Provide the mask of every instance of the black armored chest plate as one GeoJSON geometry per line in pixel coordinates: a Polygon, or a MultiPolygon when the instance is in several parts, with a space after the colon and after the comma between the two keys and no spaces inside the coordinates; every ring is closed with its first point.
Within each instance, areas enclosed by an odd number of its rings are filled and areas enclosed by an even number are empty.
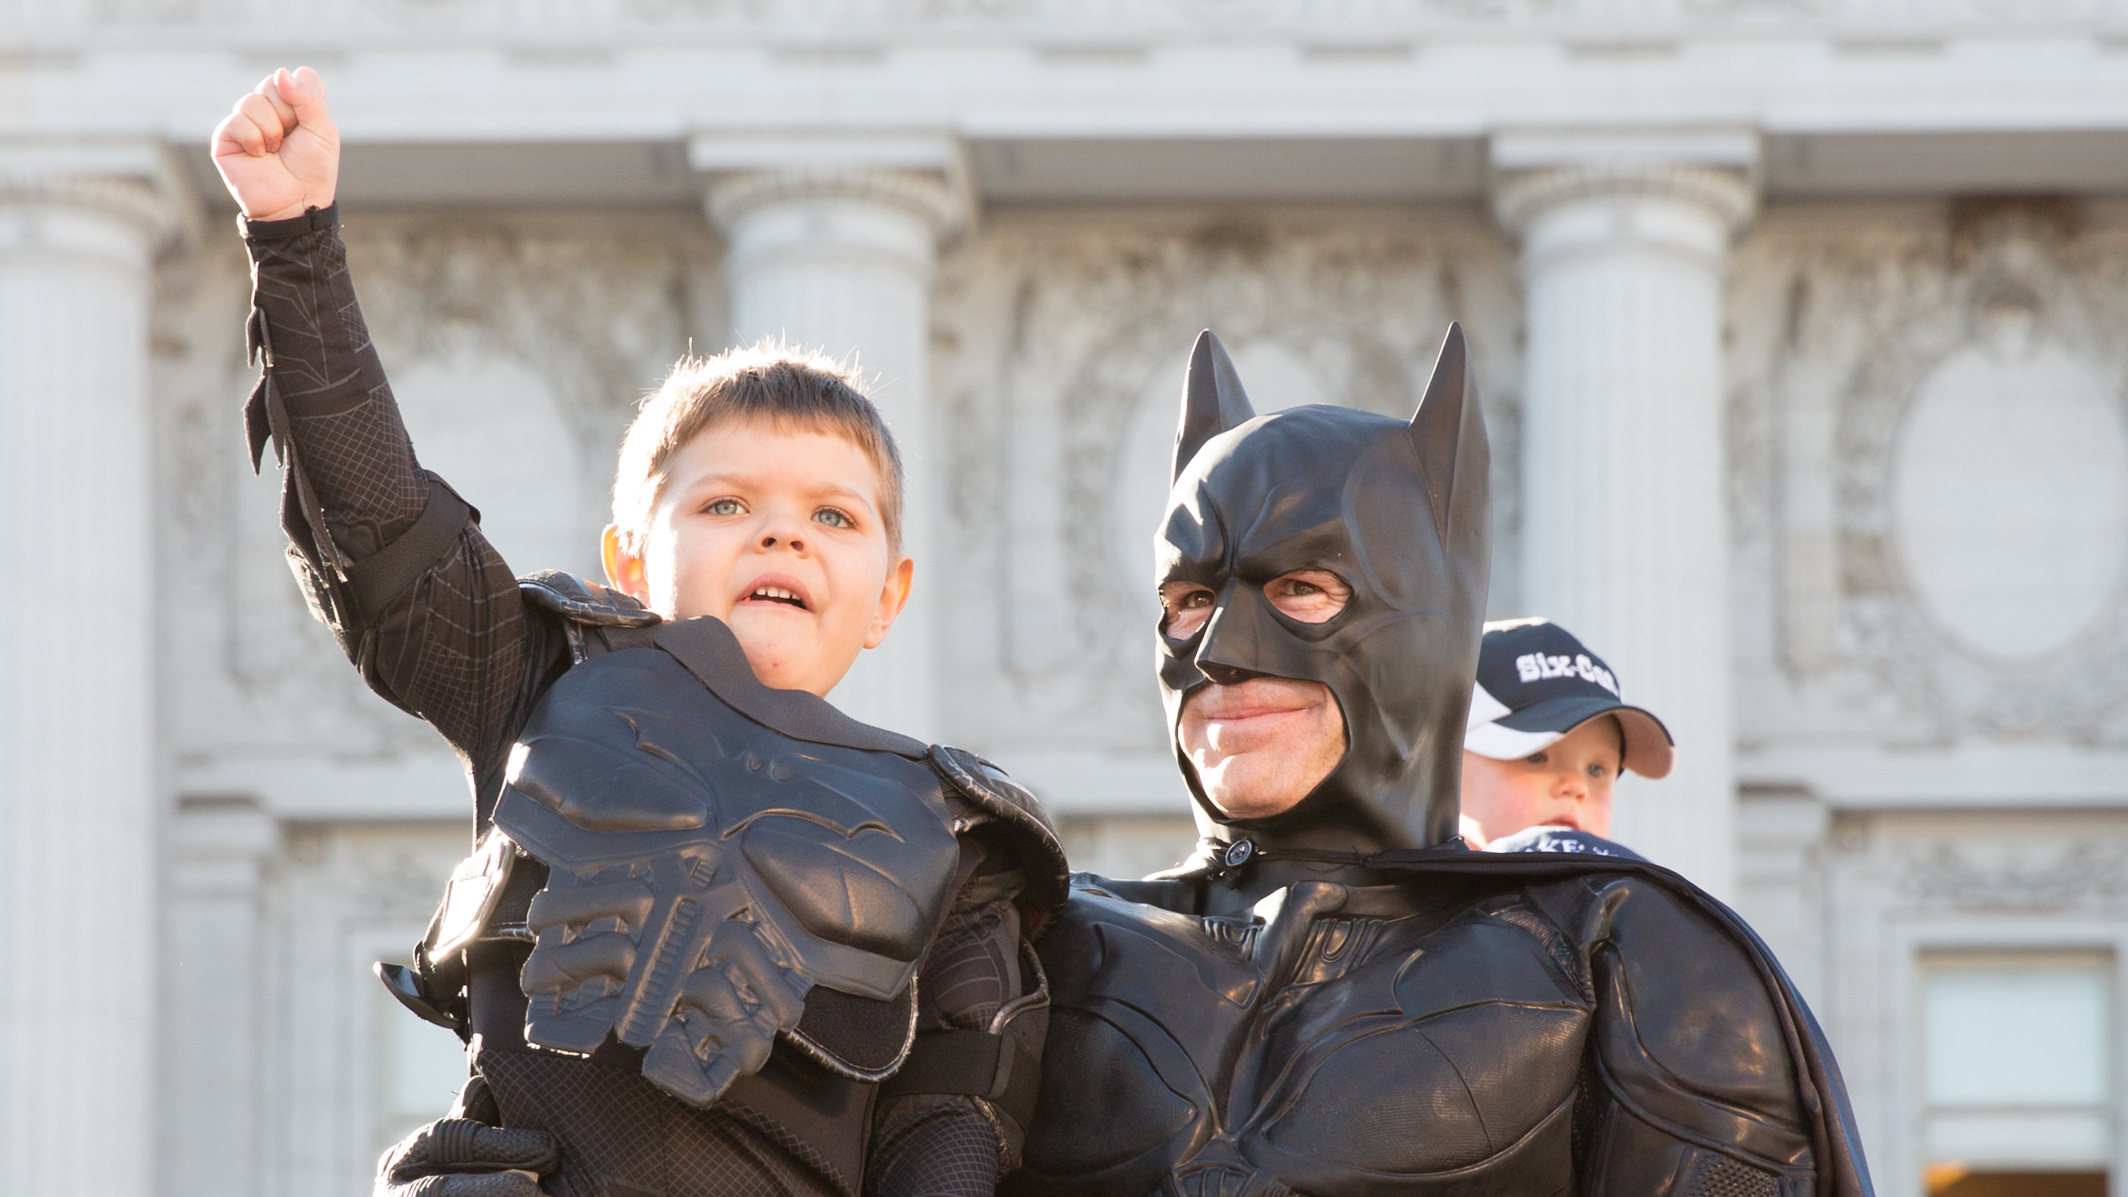
{"type": "Polygon", "coordinates": [[[1551,923],[1512,893],[1481,898],[1448,911],[1416,909],[1393,887],[1361,889],[1307,881],[1257,921],[1208,919],[1129,902],[1089,884],[1078,888],[1039,947],[1055,991],[1044,1092],[1016,1189],[1024,1195],[1166,1194],[1182,1197],[1388,1197],[1392,1195],[1563,1191],[1570,1181],[1573,1106],[1594,1004],[1581,963],[1551,923]]]}
{"type": "Polygon", "coordinates": [[[532,900],[526,924],[537,942],[520,978],[529,1002],[525,1037],[535,1046],[589,1054],[609,1038],[644,1050],[643,1075],[684,1102],[707,1107],[736,1079],[762,1067],[779,1035],[843,1076],[874,1081],[898,1068],[914,1032],[914,976],[952,894],[959,854],[946,789],[920,744],[848,721],[812,697],[767,690],[752,679],[725,628],[661,627],[658,646],[612,652],[577,665],[551,687],[520,738],[495,815],[496,827],[549,868],[547,887],[532,900]]]}

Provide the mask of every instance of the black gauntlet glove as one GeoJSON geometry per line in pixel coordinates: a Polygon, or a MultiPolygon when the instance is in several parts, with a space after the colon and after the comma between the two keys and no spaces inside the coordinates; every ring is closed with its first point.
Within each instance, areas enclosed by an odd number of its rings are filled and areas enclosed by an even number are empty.
{"type": "Polygon", "coordinates": [[[492,1124],[499,1119],[483,1078],[470,1079],[450,1115],[416,1130],[381,1156],[372,1197],[542,1197],[538,1179],[559,1166],[560,1149],[553,1135],[540,1130],[503,1128],[492,1124]]]}

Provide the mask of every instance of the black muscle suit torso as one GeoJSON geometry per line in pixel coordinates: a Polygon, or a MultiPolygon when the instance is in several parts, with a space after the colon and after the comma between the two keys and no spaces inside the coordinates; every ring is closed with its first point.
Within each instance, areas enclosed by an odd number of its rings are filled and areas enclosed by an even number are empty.
{"type": "Polygon", "coordinates": [[[1586,873],[1587,862],[1522,859],[1484,873],[1316,867],[1257,909],[1210,915],[1247,898],[1230,877],[1119,883],[1084,877],[1040,945],[1054,991],[1049,1056],[1076,1064],[1049,1074],[1015,1193],[1066,1196],[1169,1193],[1199,1197],[1399,1197],[1406,1194],[1578,1194],[1662,1197],[1773,1197],[1814,1192],[1819,1132],[1800,1094],[1816,1090],[1796,1062],[1816,1051],[1814,1026],[1766,983],[1765,958],[1714,911],[1651,870],[1586,873]]]}
{"type": "MultiPolygon", "coordinates": [[[[436,727],[466,761],[479,833],[490,827],[504,794],[512,749],[550,692],[578,660],[671,655],[657,646],[658,632],[615,616],[611,598],[537,587],[526,592],[479,530],[477,515],[417,462],[354,296],[333,209],[245,227],[255,275],[250,346],[266,356],[266,375],[245,414],[255,460],[271,438],[285,465],[282,521],[307,598],[374,691],[436,727]]],[[[997,1105],[946,1084],[880,1099],[878,1086],[837,1073],[785,1036],[710,1109],[692,1107],[644,1077],[645,1051],[617,1034],[586,1058],[531,1051],[524,1040],[526,998],[518,979],[531,945],[488,937],[459,956],[477,1059],[508,1124],[556,1130],[565,1142],[563,1170],[545,1182],[560,1197],[700,1197],[735,1192],[817,1195],[987,1193],[1017,1147],[1018,1128],[999,1120],[997,1105]]],[[[898,768],[931,794],[935,852],[923,859],[921,959],[901,962],[914,977],[916,1030],[935,1037],[992,1031],[1001,1011],[1025,1008],[1040,982],[1025,971],[1019,899],[1052,862],[1021,861],[1000,837],[963,830],[932,769],[905,759],[898,768]]],[[[525,912],[548,875],[537,859],[516,868],[499,905],[525,912]]],[[[836,1023],[825,988],[803,999],[814,1027],[836,1023]]]]}

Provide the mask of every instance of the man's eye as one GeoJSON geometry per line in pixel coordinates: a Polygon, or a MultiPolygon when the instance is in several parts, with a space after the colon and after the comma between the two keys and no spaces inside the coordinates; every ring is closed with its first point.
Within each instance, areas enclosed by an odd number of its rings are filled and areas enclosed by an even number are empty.
{"type": "Polygon", "coordinates": [[[744,513],[744,506],[735,498],[721,498],[711,502],[703,509],[706,514],[725,516],[739,515],[744,513]]]}
{"type": "Polygon", "coordinates": [[[1173,582],[1162,585],[1159,596],[1163,611],[1162,632],[1173,639],[1185,639],[1193,635],[1207,623],[1216,600],[1216,594],[1207,587],[1186,583],[1173,582]]]}
{"type": "Polygon", "coordinates": [[[816,521],[832,527],[841,528],[855,528],[855,522],[848,514],[832,507],[824,507],[815,513],[814,517],[816,521]]]}

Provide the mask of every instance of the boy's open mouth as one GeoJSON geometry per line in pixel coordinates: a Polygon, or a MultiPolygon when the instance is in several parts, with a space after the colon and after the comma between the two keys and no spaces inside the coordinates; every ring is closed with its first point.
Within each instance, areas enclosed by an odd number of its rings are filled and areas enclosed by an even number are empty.
{"type": "Polygon", "coordinates": [[[761,585],[753,588],[747,595],[747,601],[767,601],[791,606],[801,610],[807,609],[804,600],[796,593],[786,588],[770,585],[761,585]]]}

